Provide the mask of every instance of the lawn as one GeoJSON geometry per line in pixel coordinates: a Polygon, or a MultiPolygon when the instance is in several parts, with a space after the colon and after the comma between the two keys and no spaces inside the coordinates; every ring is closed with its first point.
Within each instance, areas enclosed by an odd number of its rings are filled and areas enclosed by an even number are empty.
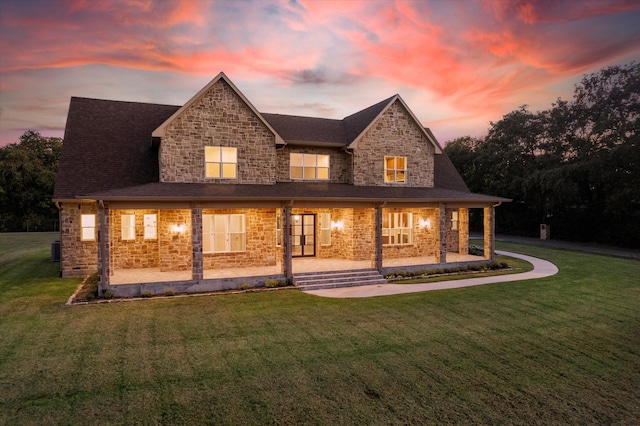
{"type": "Polygon", "coordinates": [[[326,299],[291,290],[233,295],[149,300],[71,307],[63,305],[80,280],[58,278],[58,265],[49,261],[49,244],[55,234],[0,234],[0,424],[440,424],[444,423],[519,424],[638,424],[640,420],[640,279],[640,262],[569,251],[498,243],[498,248],[549,259],[561,269],[558,275],[544,279],[367,299],[326,299]]]}

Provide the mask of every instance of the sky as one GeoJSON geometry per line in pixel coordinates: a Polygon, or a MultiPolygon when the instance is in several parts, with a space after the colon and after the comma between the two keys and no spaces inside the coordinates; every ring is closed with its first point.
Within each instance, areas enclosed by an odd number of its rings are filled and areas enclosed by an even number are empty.
{"type": "Polygon", "coordinates": [[[423,0],[419,1],[297,0],[0,0],[0,146],[16,142],[26,130],[36,130],[46,136],[62,137],[71,96],[177,105],[183,105],[222,70],[259,111],[340,119],[398,93],[424,126],[430,127],[441,144],[460,136],[484,137],[491,123],[526,103],[532,111],[548,109],[557,98],[570,99],[582,76],[607,66],[640,60],[640,0],[423,0]]]}

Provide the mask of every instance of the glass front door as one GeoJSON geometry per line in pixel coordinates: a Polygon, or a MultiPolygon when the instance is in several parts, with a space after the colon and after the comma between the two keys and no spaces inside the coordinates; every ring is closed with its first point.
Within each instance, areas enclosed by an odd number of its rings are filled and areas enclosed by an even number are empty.
{"type": "Polygon", "coordinates": [[[292,257],[302,257],[315,256],[315,214],[297,214],[292,216],[292,257]]]}

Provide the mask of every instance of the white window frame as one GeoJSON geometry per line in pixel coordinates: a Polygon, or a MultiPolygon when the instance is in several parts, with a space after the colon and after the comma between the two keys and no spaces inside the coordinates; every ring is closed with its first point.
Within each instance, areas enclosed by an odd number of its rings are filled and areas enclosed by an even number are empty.
{"type": "Polygon", "coordinates": [[[298,153],[290,153],[290,180],[317,180],[326,181],[330,179],[330,155],[320,154],[298,153]],[[301,177],[294,177],[294,168],[299,169],[301,173],[301,177]],[[326,167],[319,165],[321,160],[326,160],[326,167]],[[319,177],[321,169],[326,175],[326,177],[319,177]],[[295,161],[293,160],[299,156],[299,161],[295,161]]]}
{"type": "Polygon", "coordinates": [[[320,245],[323,246],[331,246],[331,217],[330,213],[319,213],[320,245]]]}
{"type": "Polygon", "coordinates": [[[144,238],[146,240],[157,240],[157,214],[153,213],[154,214],[144,214],[143,218],[144,238]]]}
{"type": "Polygon", "coordinates": [[[382,233],[383,245],[388,246],[413,245],[413,214],[409,212],[392,212],[390,213],[384,213],[383,218],[382,233]],[[403,237],[406,236],[406,241],[403,241],[403,237]],[[385,237],[387,242],[385,244],[385,237]]]}
{"type": "Polygon", "coordinates": [[[135,214],[121,214],[121,239],[127,241],[135,240],[136,235],[135,230],[135,214]]]}
{"type": "Polygon", "coordinates": [[[384,182],[387,183],[405,184],[407,180],[407,157],[399,156],[384,156],[384,182]],[[405,167],[401,168],[397,167],[398,161],[400,159],[403,161],[405,167]],[[393,166],[388,168],[388,161],[393,159],[393,166]],[[393,178],[390,177],[391,172],[393,178]]]}
{"type": "Polygon", "coordinates": [[[451,222],[451,230],[459,230],[459,212],[457,211],[452,211],[451,222]]]}
{"type": "Polygon", "coordinates": [[[203,253],[237,253],[246,251],[246,219],[244,214],[203,214],[203,253]],[[231,229],[234,221],[240,218],[240,229],[231,229]],[[241,242],[241,248],[234,248],[234,242],[241,242]],[[220,232],[216,232],[216,226],[223,228],[220,232]]]}
{"type": "Polygon", "coordinates": [[[235,147],[211,146],[205,146],[204,160],[205,162],[204,169],[205,177],[211,179],[237,179],[238,173],[237,167],[238,161],[238,149],[235,147]]]}
{"type": "Polygon", "coordinates": [[[96,214],[81,214],[80,223],[80,241],[96,241],[96,214]]]}

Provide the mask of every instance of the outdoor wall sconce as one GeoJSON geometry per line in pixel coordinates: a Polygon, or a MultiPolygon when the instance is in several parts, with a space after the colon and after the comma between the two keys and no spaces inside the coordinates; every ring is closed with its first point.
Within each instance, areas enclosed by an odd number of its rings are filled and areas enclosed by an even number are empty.
{"type": "Polygon", "coordinates": [[[419,226],[422,228],[430,228],[430,220],[428,219],[420,219],[419,222],[419,226]]]}
{"type": "Polygon", "coordinates": [[[344,222],[341,220],[337,220],[339,221],[332,221],[331,224],[331,229],[335,229],[340,231],[344,229],[344,222]]]}
{"type": "Polygon", "coordinates": [[[296,222],[300,221],[301,217],[300,215],[294,215],[293,217],[296,222]]]}
{"type": "Polygon", "coordinates": [[[186,230],[186,225],[184,224],[172,224],[170,227],[171,232],[173,233],[177,233],[181,234],[185,232],[186,230]]]}

